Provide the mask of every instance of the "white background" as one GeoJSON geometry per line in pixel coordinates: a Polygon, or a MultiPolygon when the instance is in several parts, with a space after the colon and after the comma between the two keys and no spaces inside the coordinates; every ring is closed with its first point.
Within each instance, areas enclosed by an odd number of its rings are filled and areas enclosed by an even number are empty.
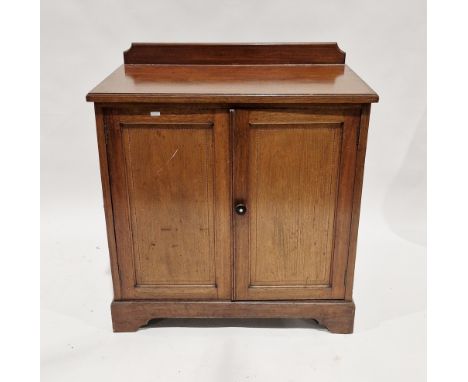
{"type": "Polygon", "coordinates": [[[423,1],[237,1],[60,1],[42,0],[41,37],[41,311],[41,370],[43,381],[123,380],[156,381],[421,381],[425,379],[425,274],[426,94],[426,28],[425,5],[423,1]],[[333,335],[306,321],[268,320],[216,320],[210,323],[198,320],[163,320],[152,328],[129,334],[112,334],[109,307],[112,291],[103,212],[93,109],[84,99],[86,93],[122,62],[122,53],[133,41],[172,42],[229,42],[336,41],[347,54],[347,62],[380,96],[380,102],[372,106],[355,279],[356,322],[354,335],[333,335]]]}

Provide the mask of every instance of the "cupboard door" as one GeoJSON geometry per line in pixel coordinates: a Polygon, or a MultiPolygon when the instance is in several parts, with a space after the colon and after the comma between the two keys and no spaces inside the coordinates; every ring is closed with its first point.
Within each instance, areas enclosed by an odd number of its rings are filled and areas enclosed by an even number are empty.
{"type": "Polygon", "coordinates": [[[123,299],[231,299],[231,247],[230,240],[231,200],[231,181],[229,147],[229,116],[227,112],[194,112],[180,113],[160,110],[159,115],[151,116],[149,111],[137,111],[114,110],[107,118],[110,176],[118,262],[123,299]]]}
{"type": "Polygon", "coordinates": [[[235,299],[240,300],[336,299],[344,299],[346,266],[347,262],[359,120],[359,107],[341,108],[317,107],[301,111],[252,111],[242,110],[236,111],[234,129],[234,207],[245,204],[245,210],[234,213],[235,283],[235,299]]]}

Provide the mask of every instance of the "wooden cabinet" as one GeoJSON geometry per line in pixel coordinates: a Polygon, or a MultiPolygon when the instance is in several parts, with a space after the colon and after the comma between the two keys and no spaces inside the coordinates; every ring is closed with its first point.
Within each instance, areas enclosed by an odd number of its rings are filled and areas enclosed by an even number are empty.
{"type": "Polygon", "coordinates": [[[295,317],[315,319],[334,332],[352,333],[354,317],[352,286],[360,200],[370,104],[378,100],[377,95],[344,64],[344,55],[335,44],[237,45],[197,44],[134,44],[124,55],[125,64],[88,94],[87,99],[95,104],[100,160],[114,289],[112,316],[115,331],[133,331],[153,318],[170,317],[295,317]]]}

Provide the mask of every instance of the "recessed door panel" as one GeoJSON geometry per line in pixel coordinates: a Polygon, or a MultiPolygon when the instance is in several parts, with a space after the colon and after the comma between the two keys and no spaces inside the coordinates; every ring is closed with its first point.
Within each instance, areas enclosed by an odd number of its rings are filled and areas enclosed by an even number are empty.
{"type": "Polygon", "coordinates": [[[134,126],[124,124],[122,133],[125,152],[126,171],[128,176],[129,200],[134,247],[136,281],[138,286],[165,285],[215,285],[214,231],[213,212],[214,197],[213,192],[213,137],[211,125],[196,126],[185,123],[184,128],[160,127],[153,125],[134,126]]]}
{"type": "Polygon", "coordinates": [[[272,125],[264,125],[253,128],[251,132],[251,155],[249,176],[250,192],[250,209],[253,216],[250,227],[251,279],[251,286],[272,285],[329,285],[333,244],[334,213],[336,208],[336,202],[342,134],[341,124],[306,124],[298,126],[283,125],[279,127],[272,125]]]}
{"type": "Polygon", "coordinates": [[[291,299],[344,298],[344,276],[348,247],[348,235],[350,219],[358,118],[357,113],[344,110],[324,113],[321,109],[309,112],[278,111],[272,112],[238,111],[236,116],[234,154],[234,193],[235,203],[244,203],[247,212],[243,215],[235,214],[236,299],[291,299]]]}

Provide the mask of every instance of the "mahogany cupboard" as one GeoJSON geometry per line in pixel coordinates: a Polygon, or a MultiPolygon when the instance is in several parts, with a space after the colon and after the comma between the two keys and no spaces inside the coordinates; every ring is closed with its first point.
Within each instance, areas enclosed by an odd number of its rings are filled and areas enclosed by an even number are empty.
{"type": "Polygon", "coordinates": [[[289,317],[314,319],[335,333],[352,333],[354,318],[352,292],[360,203],[370,106],[379,97],[345,63],[345,55],[335,43],[308,44],[134,44],[124,54],[124,63],[86,96],[95,105],[99,152],[114,293],[111,309],[114,331],[135,331],[153,318],[174,317],[289,317]]]}

